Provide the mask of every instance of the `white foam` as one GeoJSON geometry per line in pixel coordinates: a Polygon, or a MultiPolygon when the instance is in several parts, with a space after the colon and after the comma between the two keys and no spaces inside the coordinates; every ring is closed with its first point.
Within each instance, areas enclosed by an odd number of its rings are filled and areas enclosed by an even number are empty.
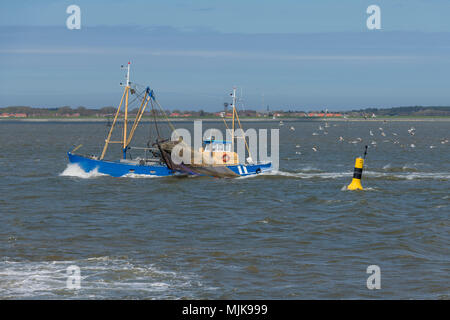
{"type": "Polygon", "coordinates": [[[393,166],[389,163],[390,164],[388,164],[384,166],[383,167],[384,170],[389,169],[393,166]]]}
{"type": "MultiPolygon", "coordinates": [[[[329,179],[333,179],[352,176],[353,172],[310,172],[318,169],[311,167],[304,167],[301,172],[270,171],[266,171],[259,174],[253,174],[251,175],[238,177],[238,179],[245,179],[260,176],[280,176],[304,179],[312,179],[316,178],[329,179]]],[[[381,178],[383,177],[388,178],[393,178],[409,180],[426,179],[450,180],[450,172],[433,173],[427,172],[399,173],[368,171],[364,171],[363,176],[365,175],[370,177],[381,178]]],[[[59,175],[61,176],[76,177],[85,179],[98,177],[107,175],[98,172],[97,168],[89,172],[85,172],[78,164],[68,164],[67,168],[59,175]]],[[[130,178],[159,178],[159,176],[151,175],[145,175],[130,173],[121,177],[130,178]]],[[[387,164],[381,169],[388,170],[391,168],[391,164],[387,164]]],[[[402,170],[407,171],[410,167],[404,166],[402,170]]]]}
{"type": "Polygon", "coordinates": [[[163,271],[151,264],[141,264],[137,265],[126,258],[119,258],[101,257],[70,261],[47,261],[43,262],[23,261],[0,261],[0,299],[13,298],[87,298],[91,297],[98,298],[125,297],[145,291],[145,296],[151,295],[155,298],[161,299],[180,294],[192,286],[191,281],[198,277],[194,274],[182,274],[170,271],[163,271]],[[81,286],[80,290],[67,289],[67,268],[71,265],[80,266],[81,286]]]}
{"type": "MultiPolygon", "coordinates": [[[[402,173],[379,172],[373,171],[364,171],[363,176],[367,176],[377,178],[393,178],[409,180],[422,179],[429,179],[446,180],[450,179],[450,172],[434,173],[424,172],[402,173]]],[[[345,177],[351,177],[353,174],[353,172],[316,172],[318,173],[310,172],[294,172],[274,171],[269,172],[265,172],[258,175],[261,176],[280,176],[296,178],[305,179],[312,179],[316,178],[327,179],[335,179],[345,177]]]]}
{"type": "Polygon", "coordinates": [[[385,177],[387,178],[392,177],[400,179],[410,180],[421,179],[429,179],[446,180],[450,179],[450,173],[448,172],[435,173],[425,172],[403,173],[386,173],[370,171],[365,171],[362,176],[367,175],[371,177],[385,177]]]}
{"type": "Polygon", "coordinates": [[[350,172],[321,172],[317,173],[299,172],[292,173],[292,172],[277,171],[273,171],[271,172],[263,173],[264,175],[281,176],[299,178],[307,179],[316,178],[331,179],[350,176],[353,174],[350,172]]]}
{"type": "Polygon", "coordinates": [[[101,176],[105,176],[107,175],[98,172],[98,168],[95,168],[94,170],[87,172],[82,169],[78,164],[70,163],[69,163],[66,168],[60,175],[61,176],[76,177],[85,179],[97,177],[101,176]]]}
{"type": "MultiPolygon", "coordinates": [[[[97,168],[91,171],[87,172],[82,169],[78,164],[74,163],[69,163],[66,168],[59,176],[76,177],[86,179],[99,177],[104,176],[108,176],[107,174],[99,173],[97,168]]],[[[142,174],[129,173],[122,176],[120,177],[129,178],[157,178],[161,176],[142,174]]]]}
{"type": "MultiPolygon", "coordinates": [[[[363,190],[356,190],[359,191],[375,191],[376,189],[371,187],[367,187],[363,186],[363,190]]],[[[349,186],[345,185],[341,188],[341,191],[350,191],[347,187],[349,186]]]]}
{"type": "Polygon", "coordinates": [[[422,172],[418,173],[413,173],[405,175],[406,180],[421,179],[431,179],[446,180],[450,179],[450,173],[427,173],[422,172]]]}
{"type": "Polygon", "coordinates": [[[160,176],[145,174],[141,174],[129,173],[122,176],[120,177],[123,178],[160,178],[164,176],[160,176]]]}
{"type": "Polygon", "coordinates": [[[305,167],[301,169],[301,171],[306,172],[316,171],[320,171],[319,169],[312,166],[305,166],[305,167]]]}

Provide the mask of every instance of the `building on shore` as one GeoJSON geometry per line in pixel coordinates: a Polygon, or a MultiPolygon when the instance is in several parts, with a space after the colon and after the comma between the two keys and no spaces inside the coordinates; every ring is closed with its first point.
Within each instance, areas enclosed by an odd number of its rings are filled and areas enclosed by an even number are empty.
{"type": "Polygon", "coordinates": [[[27,114],[25,113],[1,113],[0,116],[0,118],[11,118],[9,117],[18,118],[26,118],[27,116],[27,114]]]}

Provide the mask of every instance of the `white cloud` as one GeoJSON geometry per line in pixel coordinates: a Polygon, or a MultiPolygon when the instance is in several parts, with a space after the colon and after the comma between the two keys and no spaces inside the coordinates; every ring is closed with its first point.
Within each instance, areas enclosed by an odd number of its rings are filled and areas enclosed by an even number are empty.
{"type": "Polygon", "coordinates": [[[269,53],[241,51],[194,50],[162,50],[144,49],[102,48],[77,48],[28,48],[6,49],[0,49],[0,54],[123,54],[127,52],[133,52],[133,54],[143,55],[181,57],[206,58],[253,59],[275,60],[284,61],[367,61],[372,61],[376,60],[385,61],[398,61],[416,59],[421,58],[418,56],[396,55],[307,55],[291,54],[269,53]]]}

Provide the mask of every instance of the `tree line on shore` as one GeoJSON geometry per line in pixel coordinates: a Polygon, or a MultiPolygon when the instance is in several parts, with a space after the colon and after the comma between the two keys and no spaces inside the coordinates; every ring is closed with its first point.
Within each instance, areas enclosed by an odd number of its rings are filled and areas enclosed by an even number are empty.
{"type": "MultiPolygon", "coordinates": [[[[67,106],[56,108],[35,107],[23,106],[9,106],[0,108],[0,115],[6,116],[11,115],[20,115],[28,117],[112,117],[116,112],[116,108],[112,106],[103,107],[98,109],[88,108],[81,106],[74,108],[67,106]]],[[[450,107],[446,106],[411,106],[407,107],[377,108],[369,108],[340,112],[343,114],[352,117],[394,116],[450,116],[450,107]]],[[[281,110],[277,111],[258,112],[253,110],[239,110],[238,112],[241,116],[254,117],[262,116],[295,117],[307,116],[311,114],[311,111],[297,111],[291,110],[285,111],[281,110]]],[[[212,112],[201,110],[196,111],[192,110],[181,110],[176,109],[165,111],[166,115],[179,117],[203,117],[223,115],[230,115],[224,111],[212,112]]],[[[131,109],[128,114],[132,115],[137,113],[137,109],[131,109]]],[[[143,116],[151,116],[154,114],[148,110],[143,116]]],[[[157,116],[163,116],[161,111],[155,110],[157,116]]],[[[324,113],[324,111],[313,111],[315,112],[324,113]]]]}
{"type": "Polygon", "coordinates": [[[352,110],[351,113],[370,114],[374,114],[377,116],[450,116],[450,106],[408,106],[406,107],[378,108],[369,108],[357,110],[352,110]]]}

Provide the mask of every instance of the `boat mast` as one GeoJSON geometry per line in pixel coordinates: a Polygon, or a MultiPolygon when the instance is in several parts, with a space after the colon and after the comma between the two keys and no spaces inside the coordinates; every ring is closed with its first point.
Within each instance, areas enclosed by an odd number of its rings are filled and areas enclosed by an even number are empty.
{"type": "MultiPolygon", "coordinates": [[[[109,143],[118,143],[123,144],[124,148],[123,147],[124,153],[124,158],[126,158],[126,124],[127,120],[128,98],[128,94],[130,87],[129,75],[130,69],[130,62],[128,62],[127,73],[126,80],[127,80],[125,89],[122,96],[120,103],[118,107],[112,124],[107,138],[105,141],[105,144],[101,155],[99,159],[99,161],[103,159],[106,153],[109,143]],[[123,103],[123,102],[125,98],[125,115],[123,141],[111,141],[110,139],[116,123],[119,116],[121,107],[123,103]]],[[[119,84],[122,85],[122,83],[119,84]]],[[[123,65],[122,68],[123,70],[123,65]]]]}
{"type": "Polygon", "coordinates": [[[232,100],[233,100],[232,104],[233,108],[232,125],[232,147],[231,145],[232,150],[234,150],[234,146],[235,134],[234,135],[235,127],[235,119],[237,120],[240,130],[241,128],[242,133],[242,137],[239,137],[245,140],[244,141],[247,151],[251,160],[251,155],[249,147],[245,137],[245,132],[244,134],[243,130],[238,113],[236,110],[236,87],[233,87],[232,100]]]}
{"type": "Polygon", "coordinates": [[[233,112],[232,117],[232,144],[231,149],[234,150],[234,140],[235,122],[235,115],[236,111],[235,107],[236,101],[236,87],[233,87],[232,100],[232,108],[233,112]]]}
{"type": "Polygon", "coordinates": [[[128,111],[128,101],[130,86],[130,63],[129,61],[127,67],[126,86],[125,90],[126,92],[125,103],[124,118],[123,139],[123,159],[126,159],[127,139],[127,131],[128,111]]]}

